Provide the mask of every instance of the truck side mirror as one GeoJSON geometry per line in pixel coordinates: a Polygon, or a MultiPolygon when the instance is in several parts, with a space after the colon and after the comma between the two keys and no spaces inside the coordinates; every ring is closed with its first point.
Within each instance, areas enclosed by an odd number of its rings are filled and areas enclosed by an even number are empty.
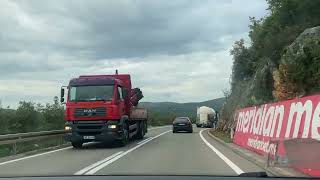
{"type": "Polygon", "coordinates": [[[65,99],[64,100],[65,90],[62,86],[61,91],[61,92],[60,96],[61,94],[60,98],[60,102],[63,103],[65,99]]]}

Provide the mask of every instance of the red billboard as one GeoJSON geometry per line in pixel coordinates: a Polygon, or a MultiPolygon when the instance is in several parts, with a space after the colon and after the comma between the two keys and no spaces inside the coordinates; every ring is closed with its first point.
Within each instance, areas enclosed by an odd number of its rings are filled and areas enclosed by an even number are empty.
{"type": "MultiPolygon", "coordinates": [[[[261,155],[268,153],[270,155],[275,155],[285,157],[293,157],[292,154],[288,155],[287,149],[285,141],[299,139],[299,143],[295,144],[300,147],[303,139],[308,140],[312,140],[316,142],[320,142],[320,95],[315,95],[306,97],[293,99],[291,100],[257,106],[240,109],[237,110],[235,115],[236,127],[233,142],[239,145],[255,152],[261,155]]],[[[319,147],[320,143],[313,143],[312,146],[307,144],[303,145],[304,149],[298,152],[294,152],[296,155],[300,153],[301,159],[312,159],[313,162],[308,163],[310,165],[305,165],[306,163],[296,163],[290,164],[295,168],[313,176],[320,176],[320,166],[317,165],[320,163],[320,156],[312,152],[319,148],[314,149],[315,145],[319,147]],[[310,156],[313,155],[313,157],[309,158],[303,156],[310,156]],[[309,167],[312,163],[314,167],[309,167]]],[[[297,161],[298,157],[294,160],[297,161]]]]}

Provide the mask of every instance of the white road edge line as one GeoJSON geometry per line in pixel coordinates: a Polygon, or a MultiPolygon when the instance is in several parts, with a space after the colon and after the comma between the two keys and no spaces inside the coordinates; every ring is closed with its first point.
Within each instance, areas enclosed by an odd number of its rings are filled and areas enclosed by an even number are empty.
{"type": "Polygon", "coordinates": [[[142,143],[128,150],[123,153],[122,153],[117,156],[116,156],[108,161],[105,161],[107,162],[101,164],[96,167],[85,173],[85,175],[92,175],[98,171],[114,162],[119,159],[131,152],[135,150],[149,142],[171,131],[172,130],[167,130],[169,131],[166,131],[160,134],[149,139],[149,140],[142,143]]]}
{"type": "Polygon", "coordinates": [[[0,163],[0,166],[3,165],[10,163],[11,163],[23,160],[29,159],[31,158],[40,156],[45,155],[56,152],[68,149],[70,149],[73,147],[65,147],[67,148],[63,148],[55,150],[42,153],[33,155],[20,158],[7,161],[3,162],[0,163]]]}
{"type": "MultiPolygon", "coordinates": [[[[56,152],[68,149],[69,149],[73,148],[71,146],[69,147],[63,148],[55,150],[42,153],[33,155],[20,158],[7,161],[3,162],[0,162],[0,166],[3,165],[19,161],[29,159],[31,158],[40,156],[56,152]]],[[[164,126],[151,128],[148,130],[152,130],[162,128],[168,127],[169,125],[168,126],[164,126]]],[[[96,142],[91,142],[94,143],[96,142]]],[[[88,144],[90,143],[85,143],[88,144]]]]}
{"type": "Polygon", "coordinates": [[[151,130],[163,128],[170,127],[170,125],[166,125],[164,126],[157,127],[149,128],[147,129],[150,130],[151,130]]]}
{"type": "Polygon", "coordinates": [[[113,158],[121,154],[122,153],[124,152],[122,151],[115,153],[108,157],[102,160],[95,162],[95,163],[88,166],[73,174],[76,175],[81,175],[92,169],[101,164],[106,162],[107,161],[108,161],[113,158]]]}
{"type": "Polygon", "coordinates": [[[151,140],[149,139],[153,137],[149,137],[149,138],[143,140],[137,143],[138,144],[144,143],[145,142],[149,140],[151,140]]]}
{"type": "Polygon", "coordinates": [[[227,165],[239,175],[240,174],[245,172],[242,170],[235,164],[224,155],[218,150],[214,147],[203,137],[202,132],[206,129],[204,129],[200,131],[199,134],[201,138],[207,146],[219,156],[227,165]]]}

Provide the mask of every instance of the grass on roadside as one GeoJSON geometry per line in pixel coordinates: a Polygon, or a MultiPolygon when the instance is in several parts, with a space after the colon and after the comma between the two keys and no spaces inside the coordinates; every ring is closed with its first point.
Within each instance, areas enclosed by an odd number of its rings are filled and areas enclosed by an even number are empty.
{"type": "Polygon", "coordinates": [[[217,130],[210,130],[210,133],[216,137],[222,140],[227,143],[231,143],[232,141],[230,137],[230,134],[227,133],[223,131],[217,130]]]}
{"type": "Polygon", "coordinates": [[[63,137],[50,137],[48,138],[37,140],[33,140],[26,142],[21,142],[16,144],[16,146],[15,148],[13,144],[1,145],[0,146],[0,157],[3,157],[18,154],[32,151],[46,148],[55,146],[59,146],[66,143],[62,138],[63,137]]]}

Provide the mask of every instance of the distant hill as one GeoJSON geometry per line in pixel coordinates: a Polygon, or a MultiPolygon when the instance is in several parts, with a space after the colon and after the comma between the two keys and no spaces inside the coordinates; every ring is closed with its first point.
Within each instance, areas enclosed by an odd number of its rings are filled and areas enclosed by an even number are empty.
{"type": "Polygon", "coordinates": [[[153,111],[162,112],[169,112],[173,111],[179,113],[183,113],[192,111],[196,111],[196,107],[205,106],[211,107],[212,108],[218,111],[221,109],[222,105],[225,101],[225,98],[218,98],[216,99],[200,102],[180,103],[172,102],[140,102],[138,106],[143,107],[153,111]]]}
{"type": "Polygon", "coordinates": [[[140,102],[139,105],[141,107],[147,108],[150,113],[153,114],[157,114],[162,115],[164,116],[169,114],[173,116],[189,116],[189,117],[194,119],[196,116],[196,108],[202,106],[207,106],[212,108],[218,111],[220,110],[222,106],[225,101],[225,98],[218,98],[216,99],[210,100],[202,102],[181,103],[169,102],[140,102]]]}

